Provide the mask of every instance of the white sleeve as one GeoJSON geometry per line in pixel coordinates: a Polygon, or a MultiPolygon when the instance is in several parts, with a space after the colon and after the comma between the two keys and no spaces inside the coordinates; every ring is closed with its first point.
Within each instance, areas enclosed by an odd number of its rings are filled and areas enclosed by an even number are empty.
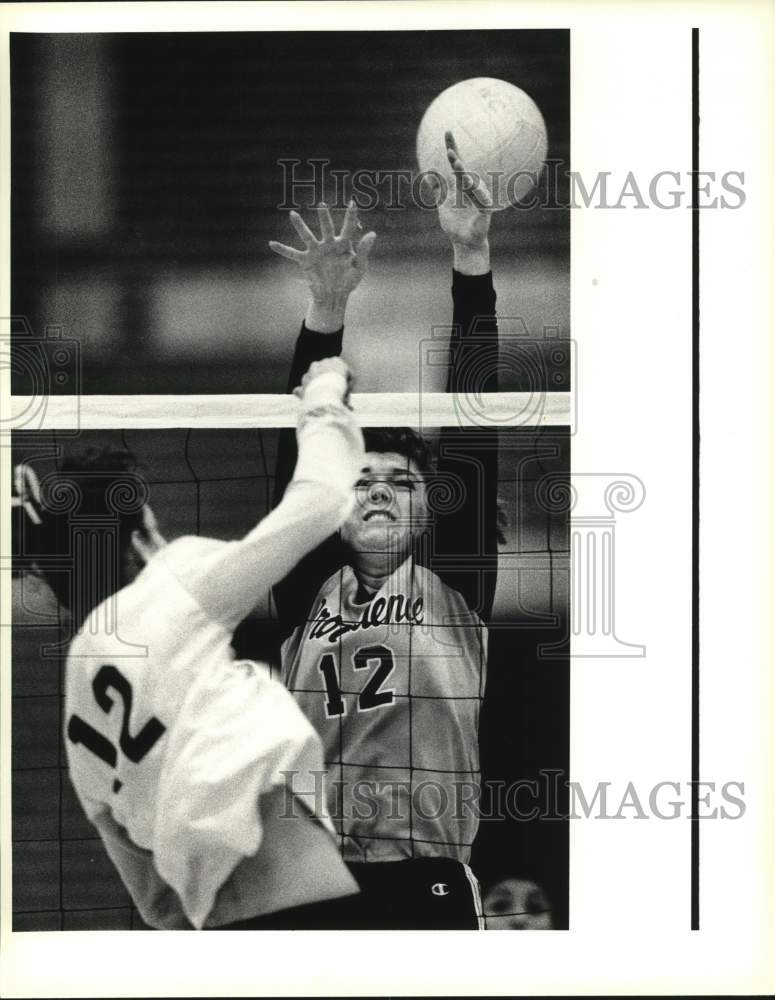
{"type": "Polygon", "coordinates": [[[298,458],[293,477],[280,504],[240,541],[221,547],[181,581],[209,616],[230,628],[235,627],[251,610],[260,594],[284,578],[299,561],[339,528],[350,512],[353,501],[353,485],[362,465],[363,437],[353,413],[342,404],[344,379],[336,373],[325,373],[314,380],[305,392],[297,428],[298,458]]]}
{"type": "Polygon", "coordinates": [[[153,854],[158,873],[178,894],[185,914],[195,927],[203,926],[220,889],[243,858],[257,853],[264,832],[258,802],[262,795],[290,781],[305,789],[314,788],[314,776],[323,770],[322,748],[316,733],[285,686],[270,678],[268,669],[249,662],[235,661],[221,664],[218,670],[201,672],[189,689],[181,713],[170,733],[158,792],[153,854]]]}
{"type": "Polygon", "coordinates": [[[100,833],[106,851],[145,922],[156,929],[191,929],[192,925],[184,913],[180,899],[174,889],[163,880],[155,867],[152,853],[141,849],[131,841],[126,832],[113,818],[104,804],[94,806],[90,818],[100,833]]]}

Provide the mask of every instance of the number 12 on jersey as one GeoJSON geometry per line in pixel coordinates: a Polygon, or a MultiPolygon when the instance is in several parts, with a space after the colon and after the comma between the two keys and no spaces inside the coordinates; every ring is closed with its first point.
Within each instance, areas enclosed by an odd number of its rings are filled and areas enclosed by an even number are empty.
{"type": "MultiPolygon", "coordinates": [[[[357,670],[373,669],[357,699],[357,711],[368,711],[394,704],[394,689],[382,690],[383,685],[395,667],[392,651],[381,644],[359,648],[353,655],[353,667],[357,670]]],[[[337,675],[337,666],[334,654],[329,652],[323,655],[318,667],[325,680],[327,698],[325,706],[328,719],[346,715],[346,706],[337,675]]]]}
{"type": "MultiPolygon", "coordinates": [[[[96,703],[106,715],[110,714],[115,701],[110,694],[111,690],[119,696],[123,704],[119,742],[119,748],[126,758],[133,763],[141,762],[165,732],[166,728],[156,717],[150,717],[136,734],[130,732],[129,721],[133,703],[133,692],[131,684],[115,666],[108,664],[102,666],[92,681],[92,689],[96,703]]],[[[74,745],[82,745],[112,768],[117,766],[118,754],[116,746],[77,714],[73,714],[68,721],[67,736],[74,745]]],[[[117,781],[114,785],[114,791],[118,791],[121,786],[117,781]]]]}

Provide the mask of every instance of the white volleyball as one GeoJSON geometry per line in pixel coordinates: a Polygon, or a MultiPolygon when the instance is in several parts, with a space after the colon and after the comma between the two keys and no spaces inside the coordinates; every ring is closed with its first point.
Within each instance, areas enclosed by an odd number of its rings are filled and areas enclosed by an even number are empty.
{"type": "Polygon", "coordinates": [[[446,155],[445,130],[453,133],[465,169],[481,177],[492,194],[495,211],[523,199],[537,182],[547,154],[547,133],[543,116],[534,101],[520,88],[502,80],[491,78],[473,78],[456,83],[437,96],[427,109],[420,124],[417,137],[417,158],[421,172],[438,171],[451,182],[452,174],[446,155]]]}

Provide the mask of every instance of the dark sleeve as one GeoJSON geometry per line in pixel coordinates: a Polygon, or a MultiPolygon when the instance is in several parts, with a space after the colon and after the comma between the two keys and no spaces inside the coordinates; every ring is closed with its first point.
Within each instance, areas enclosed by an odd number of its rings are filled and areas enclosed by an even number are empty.
{"type": "MultiPolygon", "coordinates": [[[[300,562],[272,591],[281,624],[281,632],[286,635],[306,616],[321,584],[341,565],[341,545],[337,536],[332,536],[300,562]]],[[[309,330],[303,323],[295,347],[287,389],[288,394],[298,385],[312,362],[342,354],[343,329],[334,333],[324,334],[309,330]]],[[[288,428],[280,431],[279,438],[272,508],[279,504],[292,477],[297,458],[296,429],[288,428]]]]}
{"type": "MultiPolygon", "coordinates": [[[[487,621],[491,615],[497,576],[497,513],[498,429],[481,424],[473,427],[445,427],[441,429],[439,445],[439,496],[446,492],[445,483],[452,492],[448,503],[440,502],[434,516],[433,569],[448,585],[462,594],[470,608],[487,621]]],[[[480,393],[497,391],[498,337],[495,294],[491,273],[481,276],[465,276],[453,270],[452,296],[454,305],[447,392],[461,395],[457,409],[463,414],[479,412],[474,398],[480,393]]]]}

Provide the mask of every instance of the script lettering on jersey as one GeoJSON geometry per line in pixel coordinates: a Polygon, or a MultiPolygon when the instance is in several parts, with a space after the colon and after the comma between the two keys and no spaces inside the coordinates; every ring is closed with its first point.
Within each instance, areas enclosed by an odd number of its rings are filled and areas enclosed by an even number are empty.
{"type": "Polygon", "coordinates": [[[323,598],[314,616],[308,638],[317,639],[327,638],[329,642],[334,643],[344,634],[383,625],[408,623],[418,625],[423,623],[423,597],[417,597],[412,603],[404,594],[393,594],[386,598],[378,597],[368,604],[359,618],[353,621],[345,621],[340,614],[332,614],[323,598]]]}

